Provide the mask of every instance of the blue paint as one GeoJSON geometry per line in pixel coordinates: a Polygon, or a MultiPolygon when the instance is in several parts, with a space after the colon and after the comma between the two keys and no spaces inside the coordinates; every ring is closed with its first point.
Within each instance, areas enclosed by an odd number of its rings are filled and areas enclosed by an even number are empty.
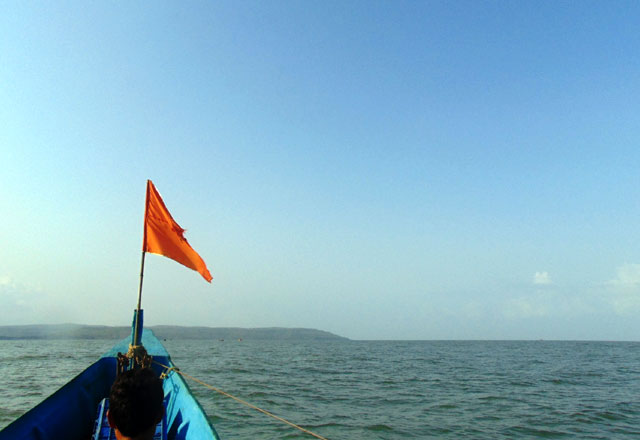
{"type": "MultiPolygon", "coordinates": [[[[61,439],[76,440],[85,440],[91,437],[99,404],[108,394],[116,375],[117,363],[116,357],[118,352],[126,353],[131,337],[122,340],[93,364],[49,397],[0,432],[0,440],[56,440],[61,439]]],[[[180,375],[172,371],[164,381],[163,386],[165,394],[168,440],[219,440],[216,430],[210,425],[202,408],[193,396],[188,386],[180,375]]],[[[169,355],[152,331],[145,329],[142,333],[142,343],[155,361],[174,368],[169,355]]],[[[165,369],[153,363],[152,367],[159,375],[165,369]]]]}

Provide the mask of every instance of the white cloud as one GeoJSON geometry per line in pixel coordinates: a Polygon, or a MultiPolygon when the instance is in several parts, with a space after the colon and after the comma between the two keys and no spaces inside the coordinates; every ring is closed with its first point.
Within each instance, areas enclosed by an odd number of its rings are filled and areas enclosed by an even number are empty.
{"type": "Polygon", "coordinates": [[[11,286],[13,283],[10,277],[6,275],[2,275],[4,276],[0,276],[0,287],[4,287],[11,286]]]}
{"type": "Polygon", "coordinates": [[[616,273],[616,277],[608,282],[611,295],[610,300],[615,311],[619,314],[628,314],[640,310],[640,264],[625,264],[617,268],[616,273]]]}
{"type": "Polygon", "coordinates": [[[547,271],[544,272],[536,272],[534,275],[533,280],[533,284],[538,285],[548,285],[552,284],[552,281],[547,271]]]}
{"type": "Polygon", "coordinates": [[[636,287],[640,286],[640,264],[626,264],[616,269],[616,278],[610,281],[611,284],[628,287],[636,287]]]}

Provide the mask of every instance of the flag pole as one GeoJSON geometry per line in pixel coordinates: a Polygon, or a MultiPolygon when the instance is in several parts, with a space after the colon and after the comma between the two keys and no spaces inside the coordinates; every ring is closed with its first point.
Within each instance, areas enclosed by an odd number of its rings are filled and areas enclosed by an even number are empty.
{"type": "Polygon", "coordinates": [[[147,213],[149,204],[149,194],[150,180],[147,180],[147,185],[145,201],[144,226],[143,233],[143,242],[140,273],[140,279],[138,297],[137,307],[134,313],[134,319],[131,345],[136,346],[141,345],[141,332],[143,324],[143,312],[141,308],[141,301],[143,285],[144,270],[146,251],[147,251],[146,244],[147,237],[146,236],[147,213]]]}
{"type": "Polygon", "coordinates": [[[138,297],[137,310],[141,310],[141,302],[143,283],[143,281],[145,260],[146,251],[142,251],[141,268],[140,275],[139,292],[138,297]]]}
{"type": "Polygon", "coordinates": [[[138,298],[137,308],[135,311],[135,315],[133,337],[131,345],[136,346],[140,345],[141,336],[140,332],[141,332],[142,323],[141,322],[143,318],[142,315],[141,302],[143,283],[144,270],[145,256],[147,252],[143,251],[141,261],[140,280],[138,298]]]}

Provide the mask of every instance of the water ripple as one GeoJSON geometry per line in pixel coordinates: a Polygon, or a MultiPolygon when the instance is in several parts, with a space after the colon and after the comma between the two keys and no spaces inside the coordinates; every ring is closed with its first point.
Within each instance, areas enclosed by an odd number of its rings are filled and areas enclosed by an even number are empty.
{"type": "MultiPolygon", "coordinates": [[[[420,439],[603,438],[638,438],[640,413],[640,343],[530,342],[475,342],[453,341],[419,342],[282,342],[270,341],[231,343],[192,341],[168,341],[166,345],[175,363],[187,373],[328,438],[335,439],[420,439]]],[[[75,341],[1,341],[0,346],[0,427],[4,426],[76,375],[113,344],[109,341],[82,343],[75,341]]],[[[304,439],[308,436],[193,383],[191,388],[223,438],[249,438],[259,440],[278,438],[304,439]]]]}

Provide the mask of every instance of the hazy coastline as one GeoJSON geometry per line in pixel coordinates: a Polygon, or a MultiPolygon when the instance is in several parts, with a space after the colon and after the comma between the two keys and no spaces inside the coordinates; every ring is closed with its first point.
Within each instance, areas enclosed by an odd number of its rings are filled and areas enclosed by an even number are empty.
{"type": "MultiPolygon", "coordinates": [[[[280,327],[260,328],[244,328],[226,327],[222,328],[158,325],[149,327],[159,339],[188,339],[217,340],[224,339],[235,340],[239,339],[246,340],[346,340],[348,339],[322,330],[302,328],[284,328],[280,327]]],[[[47,325],[22,325],[0,326],[0,340],[31,339],[121,339],[127,337],[131,331],[131,327],[72,324],[51,324],[47,325]]]]}

